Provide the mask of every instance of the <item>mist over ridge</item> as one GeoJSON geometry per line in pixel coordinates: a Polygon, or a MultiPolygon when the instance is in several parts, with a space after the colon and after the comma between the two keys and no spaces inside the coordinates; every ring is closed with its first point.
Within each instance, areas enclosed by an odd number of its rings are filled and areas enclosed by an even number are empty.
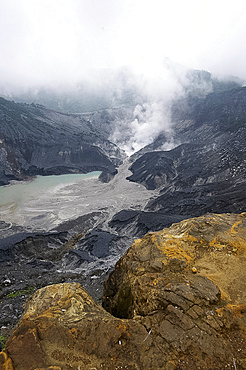
{"type": "Polygon", "coordinates": [[[0,95],[13,101],[40,104],[56,111],[68,113],[80,113],[93,112],[108,109],[129,108],[125,119],[119,119],[115,124],[109,138],[130,154],[154,140],[160,132],[165,132],[168,139],[167,148],[173,147],[172,134],[172,121],[170,107],[175,99],[192,94],[203,96],[215,90],[215,76],[235,75],[246,80],[245,67],[246,55],[243,48],[246,31],[246,22],[245,3],[241,0],[236,0],[233,4],[209,0],[200,4],[193,0],[188,0],[184,3],[180,0],[166,3],[160,0],[133,0],[107,0],[102,3],[97,0],[44,0],[40,3],[32,0],[3,0],[1,4],[0,27],[0,44],[2,55],[0,62],[0,95]],[[189,71],[209,70],[212,75],[203,72],[188,72],[189,71]]]}
{"type": "Polygon", "coordinates": [[[180,143],[174,143],[172,132],[172,117],[171,110],[173,103],[179,99],[184,99],[189,97],[204,98],[208,93],[236,88],[242,85],[244,81],[232,76],[221,78],[213,77],[211,73],[203,70],[190,70],[166,58],[163,63],[162,68],[152,73],[138,73],[130,65],[115,69],[105,69],[91,70],[84,79],[76,83],[56,85],[43,85],[26,88],[1,88],[0,94],[9,100],[30,104],[40,104],[55,111],[73,114],[83,114],[93,123],[98,124],[100,114],[108,116],[108,125],[103,125],[102,130],[108,133],[109,140],[116,144],[129,155],[150,144],[156,139],[159,134],[164,133],[166,137],[166,141],[160,149],[168,151],[180,143]]]}

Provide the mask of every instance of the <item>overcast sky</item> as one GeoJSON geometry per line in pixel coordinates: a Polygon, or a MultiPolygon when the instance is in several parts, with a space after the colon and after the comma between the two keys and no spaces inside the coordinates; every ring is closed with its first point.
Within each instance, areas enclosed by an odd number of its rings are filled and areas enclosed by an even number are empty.
{"type": "Polygon", "coordinates": [[[39,83],[75,82],[84,76],[90,68],[115,68],[125,65],[132,65],[137,72],[148,74],[160,74],[166,57],[189,68],[196,68],[208,70],[213,73],[232,74],[246,79],[246,5],[245,0],[107,0],[0,0],[0,71],[1,83],[32,85],[39,83]]]}

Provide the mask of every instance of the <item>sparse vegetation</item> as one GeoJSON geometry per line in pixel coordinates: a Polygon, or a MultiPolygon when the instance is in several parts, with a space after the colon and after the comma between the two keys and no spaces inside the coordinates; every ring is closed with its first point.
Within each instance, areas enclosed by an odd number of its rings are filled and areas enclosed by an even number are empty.
{"type": "Polygon", "coordinates": [[[33,287],[31,287],[26,290],[21,290],[14,292],[8,294],[8,298],[14,298],[21,295],[29,295],[33,292],[35,288],[33,287]]]}
{"type": "MultiPolygon", "coordinates": [[[[6,340],[3,335],[0,335],[0,343],[2,347],[2,351],[4,349],[6,340]]],[[[1,351],[1,347],[0,349],[1,351]]]]}

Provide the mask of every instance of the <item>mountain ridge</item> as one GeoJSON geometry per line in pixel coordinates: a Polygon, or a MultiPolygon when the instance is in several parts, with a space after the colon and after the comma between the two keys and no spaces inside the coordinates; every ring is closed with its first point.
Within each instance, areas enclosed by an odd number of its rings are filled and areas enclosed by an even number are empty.
{"type": "Polygon", "coordinates": [[[19,180],[28,176],[73,173],[86,173],[96,170],[114,173],[117,167],[122,161],[124,157],[124,153],[94,126],[90,122],[79,115],[73,115],[56,112],[39,105],[30,105],[11,102],[1,98],[0,101],[0,117],[1,121],[0,134],[0,181],[1,185],[7,184],[12,179],[19,180]]]}
{"type": "Polygon", "coordinates": [[[201,99],[189,99],[181,104],[179,111],[176,104],[173,108],[174,126],[174,141],[182,143],[169,151],[163,151],[159,149],[163,143],[161,137],[156,139],[147,149],[143,150],[144,154],[137,153],[129,169],[134,173],[127,179],[143,184],[148,189],[158,189],[160,194],[146,206],[146,210],[153,211],[182,214],[190,217],[197,216],[207,212],[243,212],[245,205],[245,194],[243,190],[246,180],[246,151],[245,147],[246,133],[246,88],[241,88],[228,92],[212,93],[201,99]],[[233,194],[233,200],[229,199],[233,194]]]}

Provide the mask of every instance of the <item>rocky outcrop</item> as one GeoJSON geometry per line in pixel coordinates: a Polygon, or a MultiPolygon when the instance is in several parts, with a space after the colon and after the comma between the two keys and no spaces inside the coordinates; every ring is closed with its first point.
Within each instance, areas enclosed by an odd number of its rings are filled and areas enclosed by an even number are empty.
{"type": "Polygon", "coordinates": [[[46,287],[36,292],[30,301],[26,303],[24,314],[11,339],[7,342],[2,359],[2,366],[9,361],[15,369],[74,369],[114,369],[126,366],[130,369],[137,369],[136,365],[140,360],[139,346],[146,346],[143,341],[146,336],[146,329],[139,323],[115,318],[105,311],[101,306],[97,305],[79,284],[72,283],[70,284],[59,284],[46,287]]]}
{"type": "Polygon", "coordinates": [[[135,320],[144,325],[150,334],[146,341],[149,347],[148,355],[154,359],[156,355],[156,347],[158,347],[162,363],[158,368],[189,369],[222,369],[233,365],[233,358],[241,369],[246,369],[245,354],[245,345],[246,341],[245,328],[246,297],[245,293],[246,241],[246,214],[236,215],[226,214],[222,215],[208,215],[183,221],[159,232],[148,234],[141,239],[136,240],[129,250],[119,261],[105,284],[103,300],[103,306],[115,316],[135,320]]]}
{"type": "Polygon", "coordinates": [[[51,285],[39,290],[26,302],[24,313],[12,336],[8,339],[4,351],[0,355],[0,365],[4,369],[63,369],[156,369],[178,370],[183,369],[222,369],[229,368],[246,369],[246,334],[246,303],[245,286],[246,256],[246,213],[238,215],[234,214],[212,214],[180,222],[158,232],[148,234],[141,239],[136,240],[123,257],[119,260],[105,285],[103,304],[107,311],[95,303],[82,287],[77,283],[51,285]]]}

